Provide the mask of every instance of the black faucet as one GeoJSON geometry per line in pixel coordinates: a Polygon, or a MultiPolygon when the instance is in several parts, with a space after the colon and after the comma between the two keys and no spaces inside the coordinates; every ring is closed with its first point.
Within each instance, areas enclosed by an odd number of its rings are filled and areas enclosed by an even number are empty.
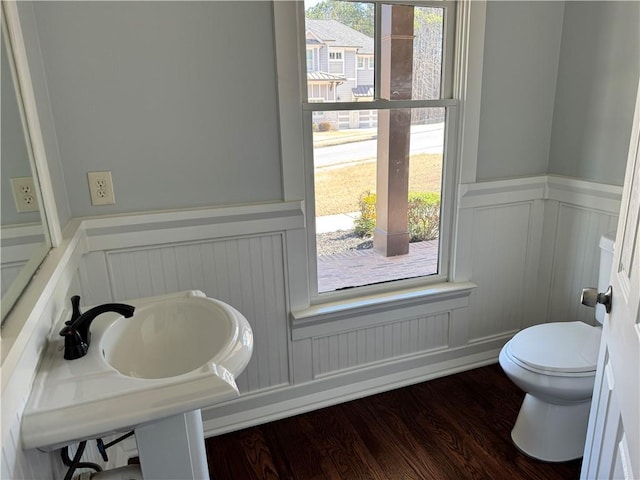
{"type": "Polygon", "coordinates": [[[127,318],[133,316],[135,307],[129,305],[117,303],[108,303],[94,307],[82,314],[79,307],[80,297],[76,295],[71,298],[73,310],[71,319],[65,323],[66,326],[58,333],[65,338],[64,359],[71,360],[80,358],[86,355],[90,344],[91,338],[90,326],[92,322],[98,315],[108,312],[115,312],[120,314],[127,318]]]}

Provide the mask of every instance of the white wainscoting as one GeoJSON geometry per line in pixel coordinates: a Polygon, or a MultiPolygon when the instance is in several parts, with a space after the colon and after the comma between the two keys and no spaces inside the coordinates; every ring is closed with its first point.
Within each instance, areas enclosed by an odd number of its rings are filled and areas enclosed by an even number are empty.
{"type": "MultiPolygon", "coordinates": [[[[598,236],[615,228],[621,188],[556,177],[537,177],[463,185],[460,190],[456,241],[451,269],[455,283],[398,293],[396,297],[349,308],[318,305],[304,313],[291,313],[300,302],[301,286],[289,278],[306,254],[305,225],[302,204],[295,202],[97,218],[78,221],[78,242],[64,272],[52,277],[47,298],[36,315],[16,338],[24,349],[24,357],[14,348],[3,362],[3,478],[37,478],[61,472],[56,453],[22,452],[19,438],[20,418],[47,331],[68,304],[68,296],[79,292],[87,305],[197,288],[236,307],[247,316],[255,333],[255,357],[238,382],[242,395],[237,399],[202,411],[206,435],[214,435],[495,362],[500,348],[517,330],[532,324],[558,320],[591,319],[592,313],[579,305],[578,287],[596,284],[598,236]],[[11,372],[27,373],[24,377],[4,375],[7,363],[11,372]],[[6,407],[17,414],[5,416],[6,407]]],[[[135,442],[129,442],[128,451],[118,458],[135,453],[135,442]]]]}
{"type": "Polygon", "coordinates": [[[326,376],[339,374],[352,369],[414,354],[431,352],[448,347],[450,311],[440,314],[407,319],[346,332],[313,337],[311,343],[313,363],[313,378],[318,379],[326,376]]]}
{"type": "Polygon", "coordinates": [[[545,215],[545,235],[543,241],[544,253],[541,258],[542,263],[539,282],[543,289],[539,294],[546,300],[545,311],[540,313],[546,322],[580,320],[590,324],[594,324],[594,309],[580,305],[581,288],[598,286],[599,246],[600,237],[606,233],[615,233],[621,196],[621,187],[612,186],[550,176],[547,205],[545,215]]]}
{"type": "Polygon", "coordinates": [[[597,285],[600,235],[615,230],[622,188],[562,177],[542,176],[463,185],[460,196],[460,227],[456,256],[455,275],[458,280],[469,280],[476,284],[470,304],[470,342],[513,333],[530,325],[549,322],[582,320],[593,323],[593,310],[580,305],[581,287],[597,285]]]}
{"type": "MultiPolygon", "coordinates": [[[[104,256],[110,287],[114,300],[125,301],[129,299],[161,295],[166,293],[196,289],[233,306],[247,318],[257,339],[250,363],[237,380],[238,389],[243,393],[289,383],[287,328],[286,320],[287,316],[283,256],[283,238],[281,234],[265,234],[256,236],[238,237],[209,241],[180,243],[155,247],[117,250],[90,254],[104,256]]],[[[86,276],[88,281],[92,276],[92,272],[86,276]]]]}

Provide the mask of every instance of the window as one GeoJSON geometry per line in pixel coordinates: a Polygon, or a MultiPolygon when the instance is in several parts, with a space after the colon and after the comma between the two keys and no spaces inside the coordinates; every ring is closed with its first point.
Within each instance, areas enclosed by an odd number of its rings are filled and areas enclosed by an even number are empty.
{"type": "Polygon", "coordinates": [[[315,71],[314,53],[314,49],[307,49],[306,52],[306,61],[307,71],[310,72],[315,71]]]}
{"type": "Polygon", "coordinates": [[[454,3],[449,1],[392,3],[380,1],[356,2],[335,0],[326,4],[343,4],[343,8],[333,8],[316,17],[319,8],[307,9],[305,31],[312,31],[318,42],[327,42],[327,78],[340,73],[345,77],[332,84],[333,96],[320,102],[315,98],[303,102],[304,126],[312,142],[305,147],[313,165],[313,179],[308,188],[309,213],[316,219],[315,237],[310,238],[312,289],[320,296],[390,287],[398,282],[408,284],[447,280],[451,203],[450,174],[452,161],[447,158],[445,145],[452,134],[457,103],[452,94],[454,3]],[[366,71],[358,74],[357,83],[348,75],[356,69],[366,71]],[[351,58],[343,53],[354,49],[363,55],[351,58]],[[342,51],[328,45],[341,45],[342,51]]]}
{"type": "Polygon", "coordinates": [[[344,74],[344,70],[343,51],[329,51],[329,72],[327,73],[333,74],[337,74],[341,75],[344,74]]]}

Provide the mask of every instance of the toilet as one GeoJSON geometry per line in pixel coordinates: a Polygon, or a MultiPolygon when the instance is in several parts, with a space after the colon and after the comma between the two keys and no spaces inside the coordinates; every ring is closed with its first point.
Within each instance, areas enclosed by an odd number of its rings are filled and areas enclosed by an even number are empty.
{"type": "MultiPolygon", "coordinates": [[[[506,375],[526,394],[511,434],[512,439],[517,448],[530,457],[549,462],[562,462],[582,457],[585,442],[601,334],[601,325],[604,320],[605,308],[598,304],[595,315],[598,325],[592,326],[580,321],[547,323],[533,326],[520,331],[501,349],[499,362],[506,375]]],[[[598,291],[605,291],[608,285],[613,257],[613,235],[603,235],[600,242],[600,257],[598,291]]]]}

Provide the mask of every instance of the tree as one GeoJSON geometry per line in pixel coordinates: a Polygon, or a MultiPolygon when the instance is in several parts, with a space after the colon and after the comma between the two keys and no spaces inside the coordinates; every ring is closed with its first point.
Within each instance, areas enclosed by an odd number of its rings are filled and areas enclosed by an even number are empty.
{"type": "MultiPolygon", "coordinates": [[[[442,69],[442,59],[443,17],[441,8],[417,7],[414,12],[414,36],[413,93],[413,99],[435,99],[440,98],[440,88],[442,69]]],[[[420,123],[425,121],[429,123],[440,122],[444,120],[444,109],[418,109],[413,112],[413,120],[420,123]]]]}
{"type": "Polygon", "coordinates": [[[332,0],[324,0],[306,10],[305,18],[321,20],[335,20],[370,37],[374,37],[374,13],[373,4],[369,3],[357,3],[332,0]]]}

